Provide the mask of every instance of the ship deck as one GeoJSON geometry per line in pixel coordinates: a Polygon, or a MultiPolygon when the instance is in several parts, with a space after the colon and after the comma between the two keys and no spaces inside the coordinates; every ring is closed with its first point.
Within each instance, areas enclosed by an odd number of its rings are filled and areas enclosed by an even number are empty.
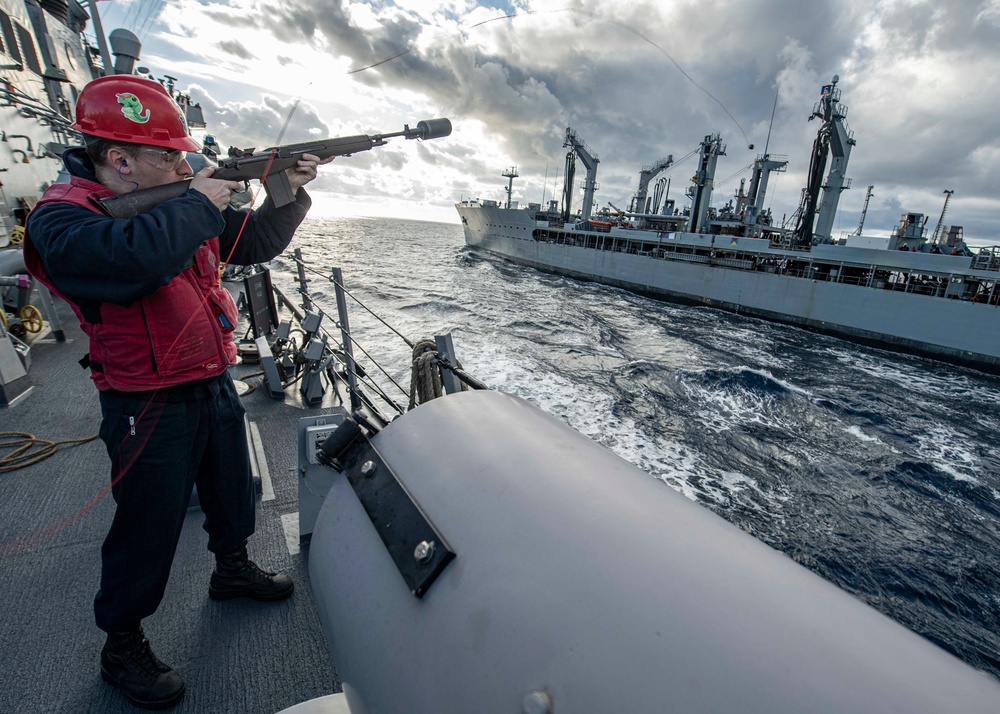
{"type": "MultiPolygon", "coordinates": [[[[289,573],[296,582],[296,593],[287,601],[270,604],[241,600],[217,603],[208,598],[208,581],[215,560],[207,550],[200,509],[189,509],[164,599],[157,613],[143,622],[157,657],[176,668],[188,683],[185,698],[171,712],[270,713],[341,690],[311,594],[306,549],[299,550],[296,537],[286,538],[282,517],[297,513],[297,418],[332,411],[333,406],[305,410],[291,400],[273,400],[260,387],[242,397],[249,418],[265,438],[262,445],[273,498],[266,489],[258,502],[256,535],[250,541],[251,556],[262,565],[289,573]]],[[[60,448],[52,457],[17,470],[0,473],[0,598],[2,673],[0,712],[112,713],[137,711],[121,693],[100,678],[99,657],[105,635],[94,625],[92,603],[99,582],[101,545],[115,508],[108,486],[110,461],[101,440],[60,448]]],[[[59,344],[50,336],[34,341],[29,376],[33,387],[0,412],[0,431],[27,433],[50,442],[95,436],[101,422],[97,391],[77,361],[86,351],[86,340],[65,303],[57,306],[68,341],[59,344]]],[[[235,379],[260,371],[256,364],[233,367],[235,379]]],[[[260,379],[247,377],[250,386],[260,379]]]]}

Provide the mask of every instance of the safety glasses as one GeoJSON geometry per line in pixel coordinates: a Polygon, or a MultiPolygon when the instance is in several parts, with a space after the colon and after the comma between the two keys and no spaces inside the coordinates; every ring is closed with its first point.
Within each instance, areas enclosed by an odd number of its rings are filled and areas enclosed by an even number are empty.
{"type": "Polygon", "coordinates": [[[186,158],[186,152],[179,150],[162,150],[148,147],[144,147],[133,153],[134,157],[147,164],[161,170],[168,171],[175,171],[186,158]]]}

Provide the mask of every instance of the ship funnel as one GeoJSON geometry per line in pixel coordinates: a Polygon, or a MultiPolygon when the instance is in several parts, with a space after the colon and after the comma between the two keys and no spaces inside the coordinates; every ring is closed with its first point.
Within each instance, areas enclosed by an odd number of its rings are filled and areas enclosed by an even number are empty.
{"type": "Polygon", "coordinates": [[[136,35],[127,29],[119,28],[110,33],[110,41],[112,53],[115,57],[114,73],[132,75],[136,61],[140,58],[141,43],[136,35]]]}

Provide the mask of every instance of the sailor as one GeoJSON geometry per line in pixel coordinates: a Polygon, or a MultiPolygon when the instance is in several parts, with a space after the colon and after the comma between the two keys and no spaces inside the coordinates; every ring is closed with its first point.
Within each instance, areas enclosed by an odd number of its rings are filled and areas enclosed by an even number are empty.
{"type": "Polygon", "coordinates": [[[180,109],[160,83],[134,76],[107,76],[88,83],[77,100],[75,128],[84,134],[86,146],[65,151],[64,162],[72,180],[50,186],[28,218],[24,252],[29,271],[71,305],[90,341],[89,368],[99,394],[103,420],[99,431],[111,460],[112,491],[117,507],[102,549],[101,582],[94,601],[96,625],[108,634],[101,656],[101,675],[140,707],[165,709],[182,699],[185,685],[179,673],[156,658],[140,624],[160,605],[194,484],[205,516],[204,525],[216,564],[209,580],[209,597],[216,600],[244,597],[262,601],[280,601],[294,592],[289,576],[261,568],[248,557],[247,540],[254,532],[255,500],[241,405],[228,369],[237,356],[233,336],[238,314],[231,295],[219,284],[220,257],[240,265],[264,262],[283,252],[312,203],[302,187],[316,177],[319,159],[308,154],[286,173],[296,201],[278,209],[267,198],[257,211],[238,210],[229,206],[230,191],[242,183],[212,179],[213,167],[198,171],[183,194],[129,220],[112,218],[100,209],[97,199],[179,181],[193,173],[184,153],[202,148],[189,135],[180,109]]]}

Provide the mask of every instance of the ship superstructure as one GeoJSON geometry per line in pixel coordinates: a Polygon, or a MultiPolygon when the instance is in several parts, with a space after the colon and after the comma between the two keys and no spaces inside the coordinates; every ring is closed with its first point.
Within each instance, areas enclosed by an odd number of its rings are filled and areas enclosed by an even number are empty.
{"type": "Polygon", "coordinates": [[[31,362],[30,345],[43,329],[43,319],[49,323],[52,335],[60,341],[64,336],[49,294],[26,274],[20,247],[25,219],[46,189],[54,182],[69,179],[62,172],[62,153],[69,147],[82,145],[82,136],[72,128],[77,97],[89,80],[110,74],[137,74],[162,83],[177,103],[190,127],[205,128],[201,106],[174,88],[175,77],[154,78],[146,68],[136,67],[142,46],[134,32],[118,28],[105,38],[96,0],[0,0],[0,249],[0,287],[3,303],[0,324],[0,405],[7,404],[25,392],[31,362]],[[97,45],[84,33],[91,21],[97,45]],[[38,294],[38,307],[28,302],[32,294],[38,294]]]}
{"type": "MultiPolygon", "coordinates": [[[[586,194],[581,212],[571,216],[565,190],[563,208],[530,204],[522,209],[509,201],[506,208],[491,200],[467,200],[456,205],[468,245],[529,266],[582,279],[597,281],[658,298],[714,307],[814,329],[843,337],[1000,373],[1000,246],[972,252],[964,242],[962,226],[943,226],[944,209],[932,236],[928,237],[926,215],[906,212],[888,239],[856,234],[834,242],[831,232],[841,192],[851,185],[845,173],[855,139],[845,121],[847,109],[840,101],[839,77],[830,83],[823,86],[812,116],[821,120],[794,229],[778,225],[763,205],[770,174],[786,170],[788,159],[765,152],[754,163],[749,188],[719,210],[710,206],[717,161],[726,148],[719,135],[707,135],[698,148],[698,167],[687,192],[690,204],[681,210],[661,192],[646,196],[650,179],[669,165],[666,159],[642,169],[639,187],[629,211],[592,210],[592,191],[586,194]]],[[[596,158],[589,166],[585,188],[596,187],[596,158]]],[[[583,146],[576,133],[567,128],[567,145],[583,146]]],[[[567,156],[566,186],[571,187],[574,179],[567,156]]]]}
{"type": "Polygon", "coordinates": [[[78,3],[54,0],[37,3],[0,0],[0,157],[0,223],[0,233],[4,242],[19,225],[47,185],[55,180],[61,165],[59,158],[63,147],[80,142],[70,126],[78,89],[95,76],[94,59],[82,40],[82,33],[89,18],[78,3]]]}
{"type": "MultiPolygon", "coordinates": [[[[0,245],[5,244],[13,234],[16,241],[25,217],[48,185],[57,180],[62,166],[61,155],[67,147],[81,144],[81,137],[72,127],[77,96],[84,85],[93,79],[108,74],[130,74],[149,71],[135,66],[142,46],[135,34],[126,29],[116,29],[105,39],[96,0],[80,3],[75,0],[0,0],[0,245]],[[98,44],[93,46],[84,33],[90,21],[98,44]]],[[[165,75],[160,80],[178,102],[191,127],[205,127],[201,107],[188,97],[174,90],[174,78],[165,75]]]]}

